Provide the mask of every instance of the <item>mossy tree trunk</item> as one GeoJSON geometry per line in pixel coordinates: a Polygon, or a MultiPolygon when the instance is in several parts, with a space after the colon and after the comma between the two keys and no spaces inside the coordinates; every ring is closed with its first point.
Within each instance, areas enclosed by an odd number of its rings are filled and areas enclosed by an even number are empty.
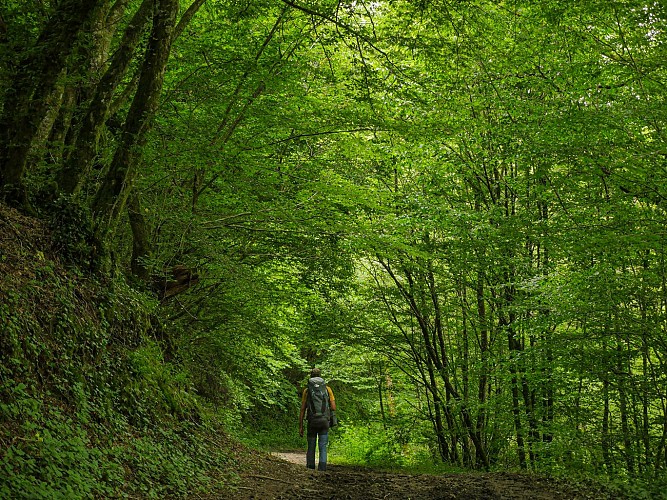
{"type": "Polygon", "coordinates": [[[112,161],[111,165],[93,201],[93,213],[95,218],[97,238],[103,243],[112,236],[118,223],[119,217],[123,211],[134,180],[138,164],[141,158],[141,147],[151,126],[158,105],[164,79],[164,75],[170,52],[178,7],[178,0],[159,0],[156,5],[153,21],[153,26],[148,44],[136,94],[132,102],[123,128],[119,146],[112,161]]]}
{"type": "MultiPolygon", "coordinates": [[[[57,183],[61,191],[70,194],[78,193],[90,172],[98,153],[100,136],[109,117],[113,114],[114,94],[127,74],[143,36],[157,0],[143,0],[128,25],[106,71],[93,91],[91,98],[85,103],[86,107],[81,114],[80,126],[74,135],[75,139],[69,149],[70,153],[66,158],[58,176],[57,183]]],[[[183,15],[172,31],[171,38],[172,42],[180,35],[202,5],[205,0],[195,0],[183,15]]],[[[122,1],[127,3],[127,0],[118,0],[117,4],[122,1]]]]}
{"type": "Polygon", "coordinates": [[[144,0],[130,22],[126,29],[120,44],[113,57],[107,70],[96,87],[86,110],[83,114],[76,140],[59,173],[57,182],[61,191],[70,194],[76,194],[90,169],[96,157],[99,140],[102,130],[109,116],[114,93],[125,75],[133,59],[135,52],[150,19],[155,0],[144,0]]]}
{"type": "Polygon", "coordinates": [[[31,147],[49,110],[49,99],[53,94],[59,78],[67,64],[67,60],[86,27],[99,9],[106,4],[106,0],[62,0],[44,27],[33,47],[26,51],[12,79],[12,87],[7,91],[2,117],[0,117],[0,186],[3,198],[13,205],[29,208],[25,184],[23,178],[26,170],[31,147]]]}

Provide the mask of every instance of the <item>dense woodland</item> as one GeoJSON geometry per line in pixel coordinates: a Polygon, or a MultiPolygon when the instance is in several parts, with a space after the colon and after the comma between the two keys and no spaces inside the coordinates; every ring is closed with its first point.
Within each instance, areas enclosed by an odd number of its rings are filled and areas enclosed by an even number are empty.
{"type": "Polygon", "coordinates": [[[180,446],[168,480],[160,469],[188,429],[212,427],[264,447],[297,443],[298,396],[311,366],[320,366],[337,395],[341,425],[332,441],[332,454],[353,462],[582,475],[649,487],[664,484],[667,455],[667,6],[650,0],[514,1],[144,0],[5,0],[0,8],[0,188],[1,192],[0,391],[3,493],[22,491],[49,497],[58,480],[104,497],[124,489],[182,495],[202,480],[205,439],[180,446]]]}

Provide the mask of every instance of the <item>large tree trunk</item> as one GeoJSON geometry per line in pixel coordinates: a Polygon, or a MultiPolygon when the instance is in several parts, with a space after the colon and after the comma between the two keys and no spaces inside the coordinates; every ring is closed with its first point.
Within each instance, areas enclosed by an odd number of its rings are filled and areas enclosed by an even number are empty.
{"type": "Polygon", "coordinates": [[[34,140],[49,110],[49,98],[54,92],[58,79],[66,65],[66,61],[86,24],[91,20],[97,8],[105,4],[105,0],[62,0],[41,33],[35,45],[26,55],[13,79],[13,86],[6,94],[3,113],[0,123],[0,187],[5,200],[15,205],[28,207],[27,195],[23,179],[27,166],[28,155],[34,140]]]}
{"type": "MultiPolygon", "coordinates": [[[[70,194],[76,194],[82,187],[93,165],[98,152],[101,133],[107,121],[112,114],[113,96],[127,72],[137,47],[141,40],[155,4],[155,0],[143,0],[127,27],[120,44],[113,57],[109,67],[96,87],[92,96],[82,117],[75,144],[70,148],[71,153],[67,158],[58,176],[58,185],[63,192],[70,194]]],[[[182,17],[171,34],[172,42],[179,36],[192,19],[205,0],[195,0],[182,17]]]]}
{"type": "Polygon", "coordinates": [[[118,23],[129,0],[117,0],[113,6],[106,0],[92,15],[85,32],[89,33],[87,41],[78,45],[68,60],[68,65],[60,77],[56,94],[58,100],[49,106],[49,110],[31,147],[31,153],[28,159],[28,168],[42,158],[52,165],[60,165],[63,152],[73,149],[81,118],[82,109],[86,106],[108,59],[109,48],[118,23]]]}
{"type": "Polygon", "coordinates": [[[137,90],[129,111],[122,133],[121,140],[109,170],[102,183],[93,202],[93,211],[97,226],[96,231],[98,239],[104,243],[116,228],[120,215],[123,210],[134,179],[138,163],[141,157],[141,147],[152,124],[153,118],[157,109],[167,63],[169,57],[178,7],[178,0],[159,0],[153,22],[153,26],[137,90]]]}
{"type": "Polygon", "coordinates": [[[83,180],[88,173],[96,157],[100,135],[108,117],[114,93],[128,69],[146,26],[151,16],[154,0],[144,0],[130,22],[106,72],[102,77],[94,92],[93,96],[81,121],[75,144],[67,158],[58,176],[58,184],[61,191],[70,194],[75,194],[79,189],[83,180]]]}

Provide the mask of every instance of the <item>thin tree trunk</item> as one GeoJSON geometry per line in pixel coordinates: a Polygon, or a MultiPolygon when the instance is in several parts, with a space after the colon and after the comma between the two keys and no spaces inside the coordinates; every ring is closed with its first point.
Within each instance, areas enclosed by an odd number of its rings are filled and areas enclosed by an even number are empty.
{"type": "MultiPolygon", "coordinates": [[[[411,347],[413,358],[420,375],[424,387],[429,419],[433,428],[436,438],[438,454],[443,462],[448,462],[449,458],[447,452],[447,444],[444,438],[444,432],[442,424],[442,420],[437,402],[440,397],[435,386],[435,380],[433,376],[433,370],[432,361],[428,356],[424,359],[415,349],[415,347],[411,342],[411,347]],[[426,370],[423,368],[426,363],[426,370]]],[[[418,390],[417,394],[421,393],[418,390]]]]}
{"type": "MultiPolygon", "coordinates": [[[[427,355],[444,384],[446,392],[458,402],[461,416],[469,437],[475,446],[477,455],[481,458],[484,468],[489,469],[488,456],[481,441],[476,434],[475,427],[468,408],[461,396],[452,383],[448,371],[449,369],[446,352],[441,353],[441,357],[438,355],[437,346],[432,343],[431,334],[428,323],[424,317],[411,290],[415,289],[414,277],[406,268],[404,272],[410,287],[406,288],[396,276],[387,262],[380,261],[409,305],[413,314],[419,325],[426,350],[427,355]]],[[[440,349],[445,347],[443,342],[440,349]]]]}
{"type": "Polygon", "coordinates": [[[131,261],[131,269],[133,274],[145,282],[149,282],[150,273],[146,261],[151,256],[150,241],[146,222],[142,212],[139,198],[136,190],[132,190],[128,200],[128,216],[133,237],[133,247],[131,261]]]}
{"type": "MultiPolygon", "coordinates": [[[[542,416],[543,431],[542,438],[543,442],[548,443],[552,442],[553,438],[553,433],[552,429],[554,417],[553,357],[553,353],[552,342],[549,333],[542,333],[542,342],[545,347],[545,360],[542,364],[543,385],[542,398],[543,411],[542,416]]],[[[549,204],[542,198],[548,189],[547,186],[547,176],[544,166],[539,166],[537,173],[538,178],[537,182],[539,189],[538,194],[540,195],[537,204],[539,215],[539,219],[544,227],[547,228],[549,219],[549,204]]],[[[538,269],[543,276],[549,276],[550,272],[550,254],[549,249],[542,237],[540,242],[537,246],[538,260],[538,269]]],[[[545,319],[550,315],[549,309],[545,307],[539,312],[545,319]]],[[[546,320],[544,324],[549,324],[546,320]]]]}
{"type": "Polygon", "coordinates": [[[665,465],[662,461],[663,455],[667,462],[667,405],[664,398],[662,402],[663,418],[662,417],[663,423],[662,435],[659,444],[658,444],[654,461],[654,473],[655,477],[658,477],[660,473],[665,467],[665,465]]]}
{"type": "Polygon", "coordinates": [[[534,448],[536,443],[540,440],[539,433],[537,426],[537,420],[535,414],[534,393],[530,391],[529,385],[525,373],[525,364],[520,361],[521,381],[521,386],[525,412],[529,427],[529,443],[528,450],[531,463],[531,467],[534,467],[537,461],[537,456],[534,448]]]}
{"type": "Polygon", "coordinates": [[[604,402],[602,428],[602,448],[603,458],[607,471],[609,474],[613,473],[613,461],[611,455],[610,417],[611,419],[610,411],[609,382],[607,376],[603,377],[603,394],[604,402]]]}
{"type": "Polygon", "coordinates": [[[377,380],[378,394],[380,406],[380,410],[383,427],[386,431],[387,428],[386,415],[384,404],[383,383],[384,385],[383,374],[383,364],[381,361],[378,368],[378,376],[377,380]]]}
{"type": "Polygon", "coordinates": [[[394,399],[392,391],[393,386],[393,382],[390,374],[385,368],[385,390],[386,396],[385,396],[387,404],[389,416],[394,418],[396,415],[396,408],[394,399]]]}
{"type": "Polygon", "coordinates": [[[172,42],[179,37],[192,20],[195,15],[206,1],[207,0],[194,0],[190,6],[183,14],[177,24],[174,30],[173,34],[173,38],[172,42]]]}
{"type": "MultiPolygon", "coordinates": [[[[470,349],[467,312],[467,306],[466,287],[464,281],[460,279],[461,297],[461,313],[462,331],[461,331],[463,347],[463,361],[461,366],[463,387],[463,399],[467,407],[470,406],[470,349]]],[[[474,465],[481,465],[480,458],[476,456],[474,462],[468,446],[466,446],[466,440],[464,440],[464,456],[463,458],[465,466],[471,467],[474,465]]],[[[479,439],[480,435],[476,426],[476,431],[479,439]]],[[[479,419],[477,419],[477,424],[479,423],[479,419]]]]}
{"type": "MultiPolygon", "coordinates": [[[[649,338],[647,320],[648,322],[648,308],[646,296],[646,285],[642,285],[642,295],[639,302],[639,306],[641,311],[641,339],[642,345],[641,349],[642,359],[642,379],[640,387],[641,391],[640,395],[642,406],[642,417],[641,434],[644,451],[644,467],[649,470],[652,459],[652,454],[650,434],[649,405],[650,398],[649,391],[649,338]]],[[[645,273],[649,272],[648,250],[643,262],[643,269],[645,273]]]]}
{"type": "MultiPolygon", "coordinates": [[[[521,355],[523,347],[515,329],[516,315],[511,309],[504,318],[503,323],[507,331],[508,347],[511,359],[509,364],[512,381],[513,411],[517,436],[517,443],[519,450],[520,467],[527,468],[526,455],[526,444],[522,429],[521,418],[516,414],[520,411],[519,400],[520,393],[524,404],[524,411],[529,429],[529,436],[528,451],[531,465],[535,463],[535,458],[532,443],[535,438],[536,426],[531,395],[525,373],[524,362],[521,355]]],[[[511,286],[504,286],[504,298],[507,305],[511,306],[514,300],[514,291],[511,286]]],[[[508,273],[505,279],[507,283],[512,283],[513,277],[508,273]]]]}
{"type": "Polygon", "coordinates": [[[623,351],[620,341],[617,348],[619,359],[618,389],[619,395],[619,409],[620,413],[622,437],[624,446],[624,452],[627,468],[630,473],[634,473],[634,453],[630,434],[626,384],[625,367],[622,362],[623,351]]]}
{"type": "MultiPolygon", "coordinates": [[[[476,317],[480,354],[480,370],[477,391],[478,408],[475,429],[478,438],[482,443],[485,432],[487,415],[486,414],[486,405],[488,397],[489,379],[489,335],[484,286],[485,276],[483,269],[483,258],[484,252],[483,249],[478,257],[475,288],[476,308],[477,319],[476,317]]],[[[481,212],[482,208],[482,197],[480,189],[474,188],[474,208],[475,212],[481,212]]],[[[478,465],[481,457],[476,457],[478,465]]],[[[463,285],[465,291],[465,282],[463,285]]]]}
{"type": "Polygon", "coordinates": [[[527,469],[525,446],[522,427],[521,414],[519,403],[519,384],[517,374],[517,370],[515,364],[515,360],[510,360],[510,364],[512,401],[512,412],[514,419],[514,424],[516,435],[518,456],[520,468],[523,470],[527,469]]]}
{"type": "Polygon", "coordinates": [[[489,380],[489,334],[487,324],[486,311],[486,307],[484,295],[484,275],[482,271],[478,269],[476,289],[477,313],[477,319],[479,331],[479,343],[481,363],[480,374],[478,386],[478,399],[479,407],[476,425],[476,432],[480,440],[484,434],[486,423],[486,406],[488,393],[487,391],[489,380]]]}
{"type": "Polygon", "coordinates": [[[447,442],[445,438],[444,429],[442,419],[442,410],[443,406],[441,396],[437,387],[433,364],[431,359],[427,357],[427,366],[429,377],[430,386],[432,389],[432,395],[435,414],[435,428],[437,439],[439,452],[443,462],[447,462],[449,459],[449,452],[447,442]]]}

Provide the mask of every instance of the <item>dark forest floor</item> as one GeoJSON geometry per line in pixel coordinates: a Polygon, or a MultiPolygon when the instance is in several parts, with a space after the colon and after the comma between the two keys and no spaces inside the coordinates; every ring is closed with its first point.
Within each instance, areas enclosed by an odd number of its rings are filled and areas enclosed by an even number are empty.
{"type": "Polygon", "coordinates": [[[277,499],[308,499],[312,498],[361,500],[390,499],[430,500],[441,499],[481,500],[500,499],[561,499],[565,500],[584,499],[591,500],[621,498],[595,485],[570,484],[563,480],[509,472],[429,475],[404,474],[399,472],[389,472],[369,468],[337,465],[330,465],[325,473],[305,469],[303,452],[287,452],[270,455],[255,453],[245,457],[240,479],[227,498],[242,500],[277,499]]]}

